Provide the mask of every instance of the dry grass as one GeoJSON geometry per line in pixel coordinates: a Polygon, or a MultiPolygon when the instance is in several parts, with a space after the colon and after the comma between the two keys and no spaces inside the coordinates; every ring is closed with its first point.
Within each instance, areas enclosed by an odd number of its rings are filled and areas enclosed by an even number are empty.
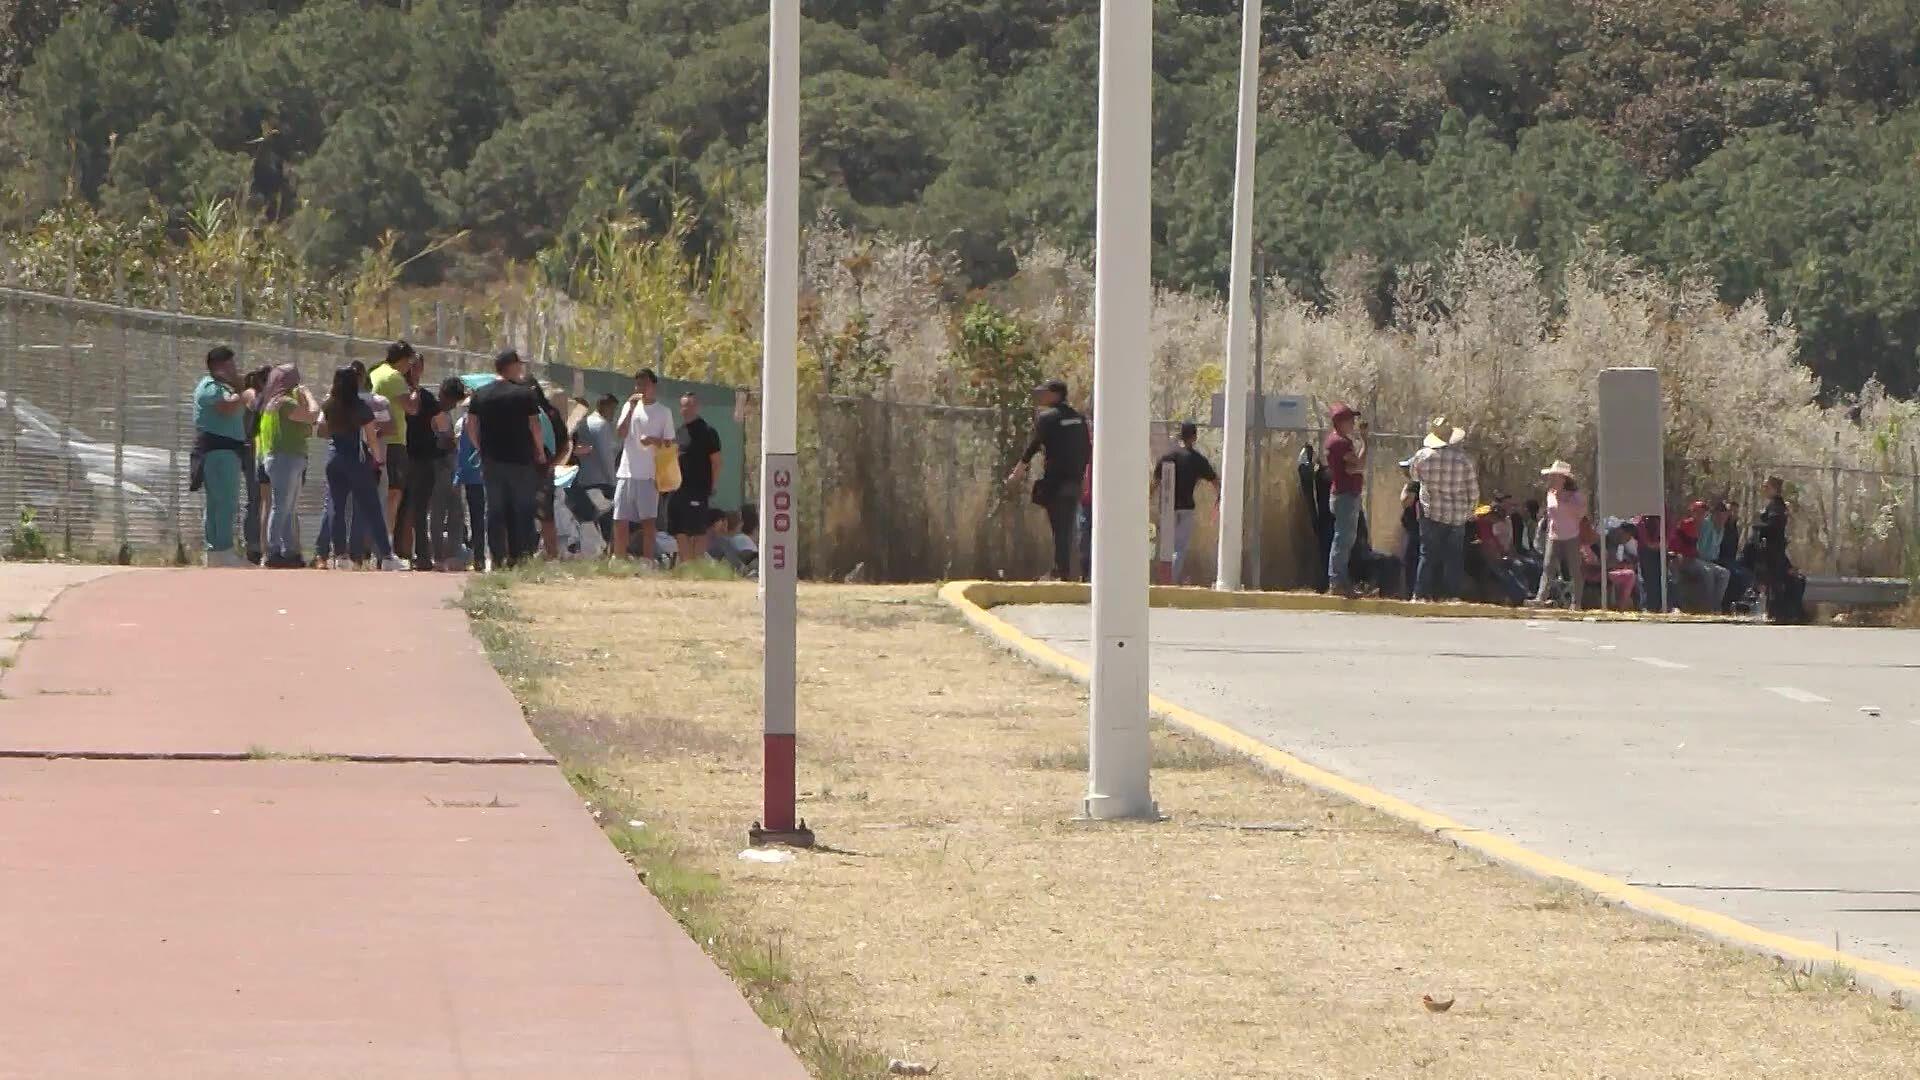
{"type": "MultiPolygon", "coordinates": [[[[758,804],[758,612],[752,585],[619,579],[516,583],[491,613],[513,612],[515,682],[549,745],[657,830],[669,829],[678,866],[696,868],[706,902],[761,945],[732,945],[732,954],[775,956],[820,1029],[883,1054],[939,1063],[941,1076],[1022,1078],[1347,1077],[1899,1077],[1920,1063],[1920,1024],[1830,978],[1811,979],[1506,871],[1375,815],[1268,776],[1191,738],[1156,732],[1156,793],[1169,823],[1090,826],[1071,822],[1083,781],[1084,699],[1078,688],[989,648],[925,588],[804,587],[801,665],[802,812],[830,848],[778,866],[736,859],[758,804]],[[1459,999],[1445,1015],[1423,1009],[1422,994],[1459,999]],[[1286,822],[1305,830],[1220,828],[1286,822]]],[[[862,1076],[873,1060],[856,1055],[815,1075],[862,1076]]]]}

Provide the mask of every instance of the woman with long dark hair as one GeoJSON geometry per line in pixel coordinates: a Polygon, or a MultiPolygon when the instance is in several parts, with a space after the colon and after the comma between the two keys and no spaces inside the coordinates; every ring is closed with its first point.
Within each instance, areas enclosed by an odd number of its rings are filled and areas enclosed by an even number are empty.
{"type": "MultiPolygon", "coordinates": [[[[351,364],[337,368],[328,396],[321,409],[329,444],[326,472],[329,498],[333,511],[329,516],[334,569],[344,568],[346,560],[340,553],[347,551],[348,507],[357,520],[376,523],[384,521],[376,470],[384,463],[384,443],[376,427],[374,411],[361,397],[360,374],[351,364]]],[[[381,570],[403,571],[407,567],[395,557],[384,528],[367,529],[381,570]]]]}

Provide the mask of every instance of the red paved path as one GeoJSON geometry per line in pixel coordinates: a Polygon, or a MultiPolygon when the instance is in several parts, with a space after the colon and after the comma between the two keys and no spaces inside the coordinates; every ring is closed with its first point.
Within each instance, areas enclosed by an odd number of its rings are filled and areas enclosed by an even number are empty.
{"type": "Polygon", "coordinates": [[[450,575],[156,570],[123,574],[70,589],[56,600],[3,683],[14,703],[0,710],[0,751],[124,754],[246,754],[252,751],[462,759],[547,759],[506,688],[493,675],[456,602],[462,581],[450,575]],[[215,685],[236,708],[198,708],[215,685]]]}
{"type": "MultiPolygon", "coordinates": [[[[0,1078],[664,1078],[801,1080],[802,1068],[616,856],[554,766],[233,761],[14,760],[0,764],[0,1078]]],[[[424,577],[251,572],[143,572],[115,576],[69,592],[2,686],[0,749],[14,744],[10,732],[48,730],[69,699],[22,693],[18,678],[95,670],[140,723],[102,711],[89,721],[95,744],[108,748],[117,732],[139,747],[258,736],[195,722],[200,686],[156,667],[193,661],[185,642],[241,622],[273,648],[317,670],[354,658],[369,606],[406,596],[402,621],[447,651],[409,655],[446,679],[375,685],[384,723],[340,722],[329,708],[337,682],[289,699],[285,729],[310,732],[319,745],[430,747],[429,753],[492,753],[520,718],[471,642],[447,635],[438,602],[452,587],[424,577]],[[112,622],[137,609],[150,627],[161,610],[140,601],[148,593],[170,597],[164,632],[126,637],[112,622]],[[297,629],[265,634],[257,606],[303,611],[297,629]],[[110,666],[77,659],[101,639],[117,640],[110,666]]]]}

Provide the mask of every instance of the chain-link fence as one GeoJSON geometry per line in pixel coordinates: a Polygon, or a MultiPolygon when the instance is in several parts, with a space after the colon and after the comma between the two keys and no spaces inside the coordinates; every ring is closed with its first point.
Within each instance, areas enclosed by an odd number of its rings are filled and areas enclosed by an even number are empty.
{"type": "MultiPolygon", "coordinates": [[[[567,388],[583,381],[567,363],[566,330],[542,312],[480,314],[403,304],[373,326],[356,328],[344,308],[326,326],[211,317],[0,286],[0,528],[16,526],[29,511],[50,553],[86,558],[193,554],[201,544],[201,499],[187,492],[188,459],[194,436],[190,397],[211,346],[234,347],[244,368],[294,362],[310,386],[323,390],[334,367],[353,359],[376,361],[392,337],[406,336],[428,360],[430,381],[455,372],[490,370],[492,352],[507,343],[519,348],[537,372],[567,388]]],[[[1026,411],[834,397],[801,402],[803,572],[811,578],[889,581],[1038,576],[1052,563],[1044,515],[1003,481],[1029,430],[1026,411]]],[[[1743,525],[1758,512],[1758,482],[1769,473],[1785,478],[1794,513],[1792,551],[1797,563],[1814,573],[1899,574],[1920,541],[1920,463],[1906,473],[1808,465],[1690,468],[1676,481],[1675,512],[1691,498],[1729,497],[1740,503],[1743,525]]],[[[1319,445],[1323,432],[1268,432],[1252,496],[1258,540],[1249,539],[1246,580],[1270,589],[1312,584],[1318,555],[1309,495],[1298,471],[1302,449],[1319,445]]],[[[1400,462],[1418,448],[1418,436],[1373,434],[1368,461],[1366,512],[1372,548],[1388,554],[1400,551],[1400,462]]],[[[706,386],[710,414],[731,403],[729,457],[746,467],[726,483],[754,499],[760,415],[753,394],[706,386]]],[[[1217,518],[1201,504],[1186,572],[1191,582],[1213,579],[1217,518]]],[[[324,496],[317,474],[325,453],[316,442],[301,505],[303,533],[311,543],[324,496]]],[[[1161,420],[1140,435],[1142,475],[1170,444],[1175,423],[1161,420]]],[[[1525,499],[1537,481],[1530,464],[1483,462],[1483,477],[1520,476],[1511,493],[1525,499]]],[[[625,387],[625,373],[586,372],[582,378],[594,393],[625,387]]],[[[1200,448],[1219,462],[1220,431],[1203,427],[1200,448]]]]}
{"type": "MultiPolygon", "coordinates": [[[[234,348],[243,368],[294,363],[309,384],[323,390],[336,366],[357,358],[370,363],[383,355],[385,341],[356,336],[344,316],[336,327],[295,326],[138,308],[0,287],[0,514],[11,528],[29,512],[50,553],[93,559],[127,553],[168,555],[195,551],[201,543],[201,505],[187,490],[189,458],[194,438],[191,393],[205,369],[205,354],[217,344],[234,348]]],[[[490,354],[463,346],[456,331],[420,326],[413,331],[431,374],[486,369],[490,354]]],[[[310,476],[301,504],[302,523],[309,541],[318,523],[324,487],[310,476]]],[[[324,459],[318,442],[310,448],[316,468],[324,459]]]]}

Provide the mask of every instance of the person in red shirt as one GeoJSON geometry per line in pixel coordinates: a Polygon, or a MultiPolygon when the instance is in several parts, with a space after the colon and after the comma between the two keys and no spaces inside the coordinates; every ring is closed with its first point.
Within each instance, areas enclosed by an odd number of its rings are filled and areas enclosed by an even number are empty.
{"type": "Polygon", "coordinates": [[[1332,430],[1325,440],[1324,455],[1329,480],[1331,509],[1333,518],[1332,541],[1328,557],[1329,592],[1350,596],[1355,595],[1348,563],[1357,538],[1365,471],[1365,425],[1356,411],[1344,404],[1336,404],[1329,413],[1332,430]]]}
{"type": "Polygon", "coordinates": [[[1674,525],[1668,535],[1668,554],[1674,568],[1676,580],[1703,589],[1705,595],[1692,605],[1699,610],[1711,613],[1720,611],[1730,580],[1729,570],[1702,557],[1699,546],[1701,524],[1709,512],[1708,503],[1696,500],[1689,508],[1689,514],[1674,525]]]}

